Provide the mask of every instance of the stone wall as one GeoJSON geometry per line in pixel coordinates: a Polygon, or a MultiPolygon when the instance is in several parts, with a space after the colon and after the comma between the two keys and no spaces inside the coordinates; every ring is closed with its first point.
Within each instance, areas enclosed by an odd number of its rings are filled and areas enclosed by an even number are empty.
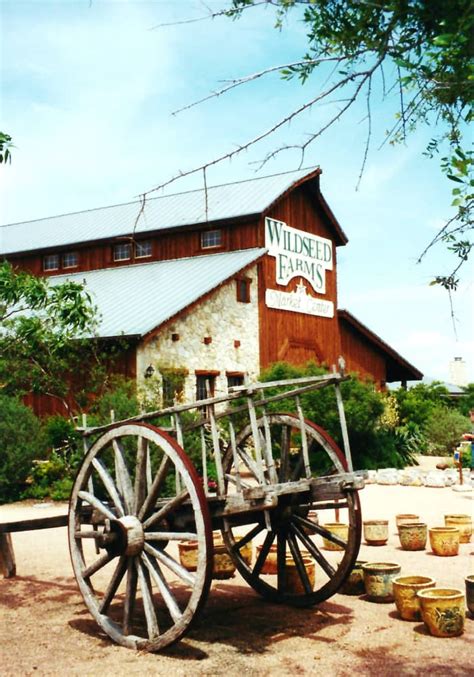
{"type": "Polygon", "coordinates": [[[140,345],[137,351],[137,379],[140,386],[153,381],[156,386],[161,381],[160,368],[185,369],[189,372],[185,381],[184,401],[194,401],[196,393],[196,371],[218,372],[215,383],[215,396],[227,393],[227,379],[226,372],[242,372],[249,381],[255,380],[259,372],[259,340],[257,267],[254,266],[245,273],[246,277],[252,280],[250,286],[250,303],[238,302],[236,298],[236,281],[232,280],[218,289],[206,300],[184,313],[175,321],[167,326],[156,336],[148,342],[140,345]],[[144,379],[144,372],[150,365],[155,369],[152,379],[144,379]],[[179,340],[173,340],[173,335],[179,336],[179,340]]]}

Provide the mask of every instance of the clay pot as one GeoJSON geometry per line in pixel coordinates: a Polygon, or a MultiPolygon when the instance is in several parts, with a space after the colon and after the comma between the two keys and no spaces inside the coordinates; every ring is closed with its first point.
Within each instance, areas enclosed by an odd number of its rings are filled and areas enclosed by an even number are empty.
{"type": "Polygon", "coordinates": [[[339,590],[340,594],[351,595],[361,595],[365,592],[363,572],[362,566],[368,562],[365,561],[356,561],[347,579],[339,590]]]}
{"type": "MultiPolygon", "coordinates": [[[[277,575],[277,544],[271,545],[265,561],[261,570],[261,574],[266,575],[277,575]]],[[[258,545],[256,551],[257,560],[262,549],[262,545],[258,545]]]]}
{"type": "Polygon", "coordinates": [[[467,514],[446,514],[444,520],[445,518],[445,525],[458,528],[460,533],[460,543],[469,543],[471,539],[472,531],[472,517],[467,514]]]}
{"type": "Polygon", "coordinates": [[[419,599],[422,618],[431,635],[438,637],[454,637],[462,634],[464,628],[465,610],[464,595],[462,591],[457,589],[437,588],[432,588],[419,591],[417,595],[419,599]]]}
{"type": "Polygon", "coordinates": [[[364,583],[365,591],[371,601],[378,602],[390,602],[394,600],[393,591],[393,579],[399,575],[402,567],[398,563],[376,562],[374,563],[367,563],[362,566],[364,578],[364,583]]]}
{"type": "MultiPolygon", "coordinates": [[[[306,517],[306,519],[312,522],[317,525],[319,524],[319,519],[317,511],[313,510],[314,511],[309,511],[306,517]]],[[[304,529],[305,533],[309,536],[314,536],[316,532],[306,527],[304,527],[304,529]]]]}
{"type": "Polygon", "coordinates": [[[460,531],[454,527],[434,527],[429,529],[429,535],[430,543],[433,553],[438,556],[454,556],[458,554],[459,550],[460,531]]]}
{"type": "Polygon", "coordinates": [[[411,523],[401,524],[399,528],[399,537],[401,546],[403,550],[424,550],[426,545],[428,529],[425,523],[417,522],[419,523],[411,523]]]}
{"type": "Polygon", "coordinates": [[[417,596],[417,592],[424,589],[434,588],[436,584],[435,580],[429,577],[419,576],[399,576],[393,579],[393,592],[397,609],[402,619],[410,621],[414,621],[421,620],[421,616],[419,600],[417,596]]]}
{"type": "Polygon", "coordinates": [[[400,515],[396,515],[396,521],[397,531],[399,531],[399,528],[401,524],[405,524],[409,523],[420,522],[420,519],[418,515],[412,514],[398,514],[400,515]]]}
{"type": "Polygon", "coordinates": [[[474,575],[470,575],[465,578],[466,596],[467,606],[470,613],[474,618],[474,575]]]}
{"type": "MultiPolygon", "coordinates": [[[[212,577],[216,579],[227,579],[234,575],[236,568],[220,536],[214,536],[214,555],[213,572],[212,577]]],[[[188,541],[183,541],[178,543],[178,548],[181,565],[189,571],[193,572],[197,570],[198,558],[198,541],[192,540],[188,541]]]]}
{"type": "MultiPolygon", "coordinates": [[[[251,541],[240,549],[240,555],[247,565],[250,566],[252,562],[253,552],[253,542],[251,541]]],[[[217,545],[223,545],[224,541],[221,532],[215,531],[213,534],[213,539],[214,547],[217,545]]]]}
{"type": "MultiPolygon", "coordinates": [[[[290,594],[306,594],[305,590],[295,563],[292,557],[286,557],[286,592],[290,594]]],[[[315,562],[309,557],[303,557],[303,561],[309,580],[312,589],[314,589],[315,581],[315,562]]]]}
{"type": "Polygon", "coordinates": [[[363,530],[366,543],[373,546],[378,546],[386,544],[388,537],[388,520],[369,520],[363,522],[363,530]]]}
{"type": "MultiPolygon", "coordinates": [[[[349,529],[349,525],[344,523],[335,522],[333,523],[327,523],[322,525],[323,528],[332,533],[336,536],[343,540],[347,542],[348,538],[349,529]]],[[[345,549],[343,547],[323,537],[323,544],[325,549],[333,551],[340,551],[345,549]]]]}

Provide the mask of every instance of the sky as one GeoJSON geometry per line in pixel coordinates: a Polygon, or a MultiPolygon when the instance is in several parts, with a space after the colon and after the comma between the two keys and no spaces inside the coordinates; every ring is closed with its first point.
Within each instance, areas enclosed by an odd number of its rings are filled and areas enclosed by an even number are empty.
{"type": "MultiPolygon", "coordinates": [[[[225,17],[162,26],[203,17],[225,5],[225,0],[154,0],[0,0],[0,128],[14,139],[11,165],[0,165],[0,223],[5,224],[125,202],[185,172],[232,151],[267,129],[318,92],[328,71],[304,84],[283,81],[277,72],[174,115],[175,111],[222,88],[227,80],[300,59],[305,51],[305,27],[295,19],[275,31],[272,8],[252,8],[237,22],[225,17]]],[[[441,175],[438,162],[422,156],[427,142],[438,130],[432,127],[412,134],[405,145],[382,145],[386,130],[392,126],[397,103],[395,92],[385,102],[374,84],[371,144],[363,178],[357,188],[367,132],[367,115],[364,101],[357,105],[310,146],[302,165],[322,167],[321,189],[350,242],[338,250],[339,307],[346,308],[428,377],[449,381],[449,363],[455,356],[465,359],[468,381],[474,382],[473,266],[464,267],[458,291],[454,295],[454,322],[446,291],[428,284],[435,275],[449,273],[454,262],[443,246],[430,250],[420,265],[416,260],[451,213],[450,183],[441,175]]],[[[282,145],[297,143],[326,122],[342,103],[337,102],[314,107],[262,142],[208,170],[207,183],[211,185],[298,169],[301,159],[297,151],[283,152],[261,167],[264,156],[282,145]]],[[[202,174],[177,180],[167,191],[176,192],[202,187],[202,174]]]]}

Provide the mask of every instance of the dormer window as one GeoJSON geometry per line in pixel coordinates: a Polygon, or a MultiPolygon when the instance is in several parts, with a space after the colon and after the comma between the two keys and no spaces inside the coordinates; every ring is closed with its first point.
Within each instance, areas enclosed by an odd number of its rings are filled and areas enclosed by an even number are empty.
{"type": "Polygon", "coordinates": [[[48,271],[59,270],[60,260],[59,254],[51,254],[44,256],[43,261],[43,270],[48,271]]]}
{"type": "Polygon", "coordinates": [[[66,269],[71,268],[77,267],[78,265],[78,254],[79,253],[71,251],[73,252],[66,252],[62,257],[62,267],[66,269]]]}
{"type": "Polygon", "coordinates": [[[135,249],[135,258],[144,258],[152,256],[152,240],[145,240],[136,242],[135,249]]]}
{"type": "Polygon", "coordinates": [[[120,243],[115,245],[114,244],[113,253],[113,257],[115,262],[130,260],[131,256],[131,243],[120,243]]]}
{"type": "Polygon", "coordinates": [[[223,230],[219,229],[204,231],[201,234],[201,248],[203,249],[216,248],[222,246],[222,231],[223,230]]]}

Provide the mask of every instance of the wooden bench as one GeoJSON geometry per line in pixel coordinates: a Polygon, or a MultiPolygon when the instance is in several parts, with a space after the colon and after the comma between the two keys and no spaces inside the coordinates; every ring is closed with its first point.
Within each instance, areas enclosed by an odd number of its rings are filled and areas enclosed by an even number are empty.
{"type": "Polygon", "coordinates": [[[16,565],[11,533],[16,532],[54,528],[67,526],[68,518],[68,514],[61,514],[61,515],[5,522],[0,522],[0,573],[6,578],[14,577],[16,574],[16,565]]]}

